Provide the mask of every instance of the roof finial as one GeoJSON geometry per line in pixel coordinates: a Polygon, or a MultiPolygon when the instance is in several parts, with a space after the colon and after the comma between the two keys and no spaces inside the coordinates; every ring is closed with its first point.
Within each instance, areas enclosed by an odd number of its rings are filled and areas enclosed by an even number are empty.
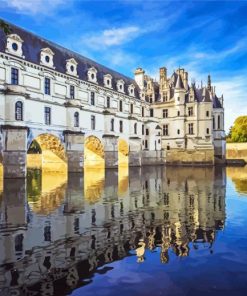
{"type": "Polygon", "coordinates": [[[211,78],[209,73],[208,78],[208,83],[207,87],[210,92],[211,90],[211,78]]]}

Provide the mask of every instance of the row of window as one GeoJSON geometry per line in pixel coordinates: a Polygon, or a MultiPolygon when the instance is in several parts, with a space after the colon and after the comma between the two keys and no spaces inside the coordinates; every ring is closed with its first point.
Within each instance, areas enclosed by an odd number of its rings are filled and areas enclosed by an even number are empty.
{"type": "MultiPolygon", "coordinates": [[[[188,116],[193,116],[193,107],[188,107],[188,116]]],[[[163,109],[163,118],[168,118],[168,109],[163,109]]],[[[206,117],[209,117],[209,113],[210,115],[209,111],[206,111],[206,117]]],[[[180,111],[178,111],[177,114],[177,116],[180,116],[180,111]]]]}
{"type": "MultiPolygon", "coordinates": [[[[19,83],[19,70],[16,68],[11,68],[11,84],[16,85],[20,84],[19,83]]],[[[44,84],[44,93],[47,95],[51,95],[51,79],[47,77],[45,77],[44,84]]],[[[75,86],[71,85],[70,86],[70,99],[75,99],[75,86]]],[[[92,92],[90,94],[90,101],[91,105],[95,105],[95,94],[96,93],[92,92]]],[[[123,103],[120,99],[119,104],[119,111],[122,112],[123,110],[123,103]]],[[[111,104],[110,97],[107,97],[107,108],[111,108],[111,104]]],[[[134,107],[132,103],[130,106],[130,113],[134,114],[133,113],[133,109],[134,107]]],[[[144,117],[144,107],[142,110],[143,115],[144,117]]]]}
{"type": "MultiPolygon", "coordinates": [[[[169,126],[170,125],[167,124],[163,125],[163,136],[169,136],[169,126]]],[[[188,126],[188,133],[189,135],[193,135],[194,133],[194,125],[193,123],[189,123],[188,126]]],[[[209,135],[210,131],[210,130],[208,127],[206,130],[206,134],[209,135]]],[[[177,129],[177,134],[179,135],[180,133],[180,129],[177,129]]]]}

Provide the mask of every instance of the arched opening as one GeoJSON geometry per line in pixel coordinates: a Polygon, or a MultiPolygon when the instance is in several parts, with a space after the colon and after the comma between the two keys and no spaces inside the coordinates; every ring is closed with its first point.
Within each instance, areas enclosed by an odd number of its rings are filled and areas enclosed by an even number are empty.
{"type": "Polygon", "coordinates": [[[52,172],[44,172],[40,170],[30,170],[30,168],[27,172],[27,194],[28,202],[29,206],[34,213],[41,215],[48,215],[55,211],[57,208],[63,204],[65,197],[66,189],[67,175],[63,174],[55,174],[52,172]]]}
{"type": "Polygon", "coordinates": [[[128,185],[129,181],[128,177],[129,173],[129,148],[128,144],[125,140],[121,139],[120,139],[118,143],[118,192],[120,196],[123,196],[128,190],[128,185]]]}
{"type": "Polygon", "coordinates": [[[105,167],[104,154],[104,147],[100,140],[96,137],[94,136],[90,136],[86,138],[84,148],[84,168],[92,168],[94,169],[103,168],[105,167]]]}
{"type": "Polygon", "coordinates": [[[42,134],[35,138],[32,142],[29,147],[27,154],[27,167],[33,169],[42,169],[43,172],[57,172],[67,174],[67,161],[64,147],[61,142],[56,136],[49,134],[42,134]]]}
{"type": "Polygon", "coordinates": [[[121,139],[120,139],[118,143],[118,166],[121,167],[128,167],[129,159],[129,148],[128,144],[125,140],[121,139]]]}
{"type": "Polygon", "coordinates": [[[105,169],[104,150],[104,146],[98,138],[94,136],[90,136],[86,138],[84,146],[84,191],[85,199],[91,204],[95,203],[101,198],[103,191],[104,187],[105,169]]]}

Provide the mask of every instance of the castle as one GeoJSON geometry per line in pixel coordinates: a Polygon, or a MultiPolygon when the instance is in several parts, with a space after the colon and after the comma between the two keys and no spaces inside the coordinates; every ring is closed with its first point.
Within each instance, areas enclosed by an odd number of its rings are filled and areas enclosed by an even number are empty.
{"type": "Polygon", "coordinates": [[[212,165],[225,160],[225,143],[223,97],[217,98],[209,76],[207,87],[197,88],[194,83],[188,85],[188,73],[180,68],[168,78],[166,68],[161,68],[159,83],[153,80],[139,67],[135,72],[135,80],[127,77],[78,54],[9,23],[12,32],[7,36],[0,30],[0,162],[4,163],[4,177],[26,177],[26,155],[35,147],[41,152],[49,150],[57,157],[67,162],[69,172],[80,172],[87,164],[97,167],[100,163],[109,169],[122,165],[135,166],[171,163],[182,164],[207,164],[212,165]]]}

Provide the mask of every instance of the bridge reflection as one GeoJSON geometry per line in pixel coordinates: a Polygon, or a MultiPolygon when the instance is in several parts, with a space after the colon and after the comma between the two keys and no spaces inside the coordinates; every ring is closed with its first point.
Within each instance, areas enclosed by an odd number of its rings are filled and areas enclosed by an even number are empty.
{"type": "MultiPolygon", "coordinates": [[[[22,295],[67,295],[73,288],[90,283],[94,273],[106,273],[109,267],[96,269],[106,263],[132,255],[134,249],[141,248],[139,254],[145,253],[145,248],[150,250],[159,249],[161,263],[168,263],[171,251],[175,256],[188,256],[192,250],[200,249],[201,245],[208,248],[208,252],[212,252],[217,232],[224,227],[225,217],[225,195],[226,177],[224,168],[178,168],[147,167],[129,169],[129,174],[125,170],[120,177],[116,169],[106,170],[103,177],[99,171],[99,178],[95,175],[70,174],[67,181],[62,179],[41,176],[35,171],[29,173],[27,182],[23,179],[17,180],[5,179],[3,195],[0,208],[0,295],[10,295],[22,291],[22,295]]],[[[145,258],[143,254],[138,261],[142,262],[145,258]]]]}

